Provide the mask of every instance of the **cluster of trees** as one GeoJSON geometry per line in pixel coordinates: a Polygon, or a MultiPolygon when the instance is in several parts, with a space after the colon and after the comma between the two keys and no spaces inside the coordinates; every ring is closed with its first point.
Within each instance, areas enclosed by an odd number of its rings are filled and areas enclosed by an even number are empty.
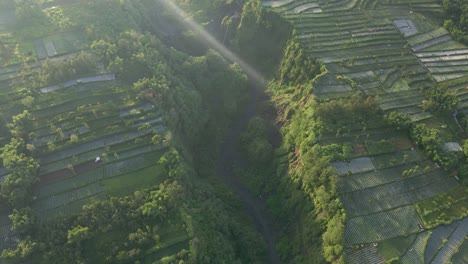
{"type": "Polygon", "coordinates": [[[393,112],[385,116],[387,122],[398,130],[407,131],[414,143],[423,149],[427,156],[433,160],[441,164],[444,169],[449,170],[456,168],[459,165],[460,157],[456,154],[452,152],[446,151],[443,148],[444,143],[438,129],[428,127],[424,124],[417,124],[413,123],[408,115],[398,112],[393,112]]]}
{"type": "Polygon", "coordinates": [[[433,86],[427,90],[425,94],[427,99],[423,101],[422,108],[426,111],[436,112],[443,113],[449,113],[455,109],[458,105],[458,101],[457,97],[450,93],[448,91],[446,87],[433,86]]]}
{"type": "MultiPolygon", "coordinates": [[[[220,22],[225,18],[233,15],[242,8],[242,4],[246,1],[244,0],[176,0],[177,4],[185,9],[190,11],[190,13],[196,21],[202,24],[206,27],[212,30],[216,30],[220,26],[220,22]]],[[[215,33],[221,33],[216,31],[215,31],[215,33]]]]}
{"type": "Polygon", "coordinates": [[[110,71],[116,73],[119,78],[130,81],[135,81],[145,76],[149,76],[157,74],[165,74],[165,65],[160,61],[165,60],[163,56],[168,54],[160,54],[167,49],[163,49],[160,40],[148,33],[142,34],[132,30],[123,32],[112,38],[107,39],[100,39],[94,40],[90,46],[91,49],[110,71]]]}
{"type": "Polygon", "coordinates": [[[443,6],[445,10],[447,19],[444,22],[444,27],[448,29],[452,36],[457,40],[467,45],[468,45],[468,3],[464,0],[443,0],[443,6]]]}
{"type": "Polygon", "coordinates": [[[427,155],[435,161],[441,164],[444,169],[449,170],[454,168],[459,165],[459,156],[453,152],[447,151],[443,149],[444,142],[443,142],[438,130],[433,128],[429,128],[423,124],[415,124],[410,127],[410,135],[413,141],[424,150],[427,155]]]}
{"type": "Polygon", "coordinates": [[[40,81],[43,85],[50,84],[58,83],[70,80],[75,77],[93,73],[97,70],[97,62],[93,54],[83,51],[77,55],[62,61],[54,61],[48,60],[42,65],[40,74],[38,75],[40,81]]]}
{"type": "Polygon", "coordinates": [[[36,174],[39,167],[39,162],[27,154],[25,141],[21,138],[12,138],[9,143],[2,148],[2,152],[0,156],[3,162],[3,166],[10,171],[1,186],[1,199],[8,201],[11,207],[20,208],[26,205],[32,200],[31,191],[31,187],[38,179],[36,174]]]}
{"type": "Polygon", "coordinates": [[[13,136],[7,144],[1,148],[1,152],[0,157],[3,163],[3,166],[10,171],[1,186],[1,198],[7,201],[11,207],[21,208],[29,204],[31,200],[31,187],[37,180],[37,171],[40,163],[31,156],[31,147],[24,141],[28,139],[28,132],[32,126],[32,116],[26,109],[23,112],[12,117],[12,123],[6,124],[12,136],[13,136]]]}
{"type": "Polygon", "coordinates": [[[315,127],[319,134],[336,133],[337,136],[350,131],[354,129],[367,127],[369,122],[373,122],[380,118],[379,115],[379,110],[377,101],[372,97],[364,97],[356,95],[350,98],[334,100],[318,103],[315,107],[313,114],[317,122],[316,122],[315,127]]]}
{"type": "Polygon", "coordinates": [[[295,85],[307,83],[310,79],[310,76],[317,76],[320,72],[320,68],[306,55],[304,50],[300,46],[296,38],[292,38],[289,42],[285,50],[285,53],[280,65],[279,70],[279,84],[284,86],[287,85],[295,85]]]}
{"type": "Polygon", "coordinates": [[[248,0],[244,6],[237,32],[236,39],[238,48],[243,57],[260,71],[265,74],[272,75],[276,73],[276,67],[280,62],[287,44],[291,38],[293,26],[283,18],[276,12],[262,8],[260,0],[248,0]]]}
{"type": "Polygon", "coordinates": [[[254,164],[264,164],[271,161],[273,150],[272,144],[268,140],[269,136],[267,131],[270,130],[269,125],[263,118],[259,116],[254,116],[249,122],[246,129],[241,136],[241,145],[246,156],[248,160],[254,164]]]}

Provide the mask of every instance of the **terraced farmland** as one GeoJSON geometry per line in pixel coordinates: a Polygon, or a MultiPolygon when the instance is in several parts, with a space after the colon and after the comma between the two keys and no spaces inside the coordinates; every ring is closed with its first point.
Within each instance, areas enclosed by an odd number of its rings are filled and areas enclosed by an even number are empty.
{"type": "MultiPolygon", "coordinates": [[[[48,218],[50,213],[54,217],[78,212],[82,205],[94,198],[105,197],[105,192],[114,193],[114,191],[105,187],[104,181],[118,175],[121,181],[125,182],[122,177],[137,177],[132,173],[149,166],[154,166],[155,162],[164,152],[162,147],[154,146],[148,146],[144,143],[133,143],[156,133],[164,133],[163,120],[154,105],[129,101],[122,103],[117,100],[124,98],[118,91],[121,84],[113,80],[116,76],[107,74],[94,77],[85,77],[62,84],[40,88],[41,92],[46,94],[36,98],[37,109],[32,109],[33,123],[33,129],[29,132],[35,135],[29,142],[40,156],[41,168],[39,173],[40,181],[36,187],[36,201],[33,206],[41,218],[48,218]],[[95,163],[96,157],[102,157],[99,164],[95,163]],[[69,140],[75,136],[77,141],[73,143],[69,140]]],[[[153,184],[164,180],[155,178],[150,182],[143,180],[140,184],[153,184]]]]}
{"type": "MultiPolygon", "coordinates": [[[[354,94],[376,96],[383,113],[400,112],[408,115],[414,123],[429,123],[436,119],[430,111],[423,110],[422,104],[426,99],[424,89],[436,86],[448,88],[460,101],[458,109],[466,114],[468,107],[468,53],[466,47],[454,41],[445,29],[434,23],[430,16],[440,16],[442,8],[436,0],[384,1],[346,0],[323,1],[263,1],[263,6],[277,11],[294,25],[299,42],[310,57],[320,60],[329,72],[315,82],[312,92],[319,102],[349,97],[354,94]]],[[[384,263],[373,246],[414,234],[415,239],[411,243],[411,248],[397,256],[404,263],[447,263],[461,245],[464,237],[460,230],[449,240],[454,242],[440,250],[425,246],[431,239],[431,231],[423,231],[424,224],[429,224],[429,220],[420,209],[425,202],[461,188],[459,182],[426,158],[412,143],[398,144],[397,142],[408,142],[407,134],[396,137],[390,133],[380,133],[388,128],[383,124],[377,127],[348,129],[345,136],[331,134],[322,136],[318,143],[325,147],[334,144],[348,144],[351,148],[351,154],[347,160],[339,160],[331,163],[339,175],[338,187],[347,218],[345,237],[348,248],[346,252],[350,263],[384,263]],[[363,250],[354,249],[366,244],[363,250]],[[430,257],[423,257],[423,254],[435,254],[430,257]]],[[[386,262],[390,256],[385,254],[386,262]]]]}
{"type": "MultiPolygon", "coordinates": [[[[131,84],[122,81],[99,65],[94,74],[78,75],[59,83],[49,83],[45,86],[37,85],[31,89],[33,96],[29,103],[24,100],[29,94],[19,88],[21,83],[30,75],[41,71],[44,64],[70,60],[76,57],[80,51],[88,48],[86,37],[81,30],[69,30],[49,35],[45,35],[31,41],[28,45],[31,49],[30,56],[35,58],[29,62],[29,72],[22,73],[24,65],[1,61],[0,76],[0,108],[4,117],[9,118],[27,109],[32,116],[26,132],[29,138],[28,147],[41,164],[38,174],[40,180],[33,187],[33,199],[32,210],[41,223],[74,215],[81,211],[83,205],[112,196],[119,196],[131,194],[136,190],[142,189],[162,183],[166,178],[157,162],[166,151],[166,147],[162,143],[147,145],[153,135],[159,134],[164,135],[166,131],[160,107],[143,99],[137,99],[131,84]]],[[[160,248],[154,248],[144,257],[153,260],[176,254],[181,250],[189,248],[187,233],[179,225],[178,229],[171,227],[162,235],[160,248]]],[[[0,251],[17,245],[20,239],[17,233],[11,230],[13,224],[7,216],[12,213],[2,209],[0,220],[0,251]]],[[[5,33],[14,26],[14,16],[0,9],[0,33],[5,33]]],[[[4,168],[0,168],[1,182],[10,172],[4,168]]]]}
{"type": "MultiPolygon", "coordinates": [[[[36,146],[37,153],[41,153],[41,167],[39,174],[41,179],[37,188],[38,195],[34,207],[42,217],[49,211],[53,211],[53,215],[57,215],[59,208],[63,208],[67,212],[71,212],[69,204],[84,204],[80,200],[89,200],[93,197],[102,197],[105,191],[112,192],[104,187],[104,180],[120,175],[127,175],[132,178],[132,172],[150,166],[162,155],[162,147],[154,146],[148,146],[142,141],[138,144],[138,139],[148,138],[152,133],[163,133],[162,119],[156,107],[148,103],[138,103],[130,101],[125,103],[119,102],[123,97],[117,92],[119,83],[112,80],[114,75],[102,75],[104,83],[91,81],[99,78],[84,78],[62,85],[60,89],[47,89],[47,99],[44,103],[51,101],[57,102],[59,98],[65,99],[67,103],[49,104],[31,112],[36,124],[34,131],[36,138],[30,142],[36,146]],[[75,142],[71,142],[72,136],[76,137],[75,142]],[[96,157],[100,157],[101,161],[95,161],[96,157]],[[73,93],[77,95],[70,98],[73,93]]],[[[154,183],[163,181],[155,178],[154,183]]],[[[36,100],[41,101],[41,97],[36,100]]]]}

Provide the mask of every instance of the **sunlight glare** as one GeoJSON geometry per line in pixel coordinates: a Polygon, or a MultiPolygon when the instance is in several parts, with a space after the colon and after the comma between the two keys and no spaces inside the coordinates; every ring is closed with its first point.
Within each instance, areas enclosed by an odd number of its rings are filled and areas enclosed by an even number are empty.
{"type": "Polygon", "coordinates": [[[202,40],[208,47],[212,48],[220,53],[227,60],[240,66],[248,76],[256,82],[262,85],[265,84],[265,80],[262,75],[258,72],[251,66],[227,48],[207,31],[190,17],[187,13],[180,8],[170,0],[161,0],[161,3],[181,22],[188,28],[199,34],[202,40]]]}

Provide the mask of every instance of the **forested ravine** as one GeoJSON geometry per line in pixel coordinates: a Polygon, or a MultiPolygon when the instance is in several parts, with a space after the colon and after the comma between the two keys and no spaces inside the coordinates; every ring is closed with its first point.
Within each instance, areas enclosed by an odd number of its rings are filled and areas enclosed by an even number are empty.
{"type": "Polygon", "coordinates": [[[244,168],[248,166],[246,162],[241,155],[239,151],[239,140],[242,132],[246,127],[248,122],[255,114],[258,103],[261,101],[263,93],[263,84],[255,83],[251,81],[250,97],[248,102],[239,118],[233,124],[229,129],[226,134],[223,141],[219,147],[219,156],[216,165],[216,171],[217,175],[222,176],[225,183],[239,196],[240,200],[244,205],[248,213],[255,221],[257,230],[262,234],[268,246],[269,264],[281,263],[276,251],[276,245],[275,234],[273,226],[273,220],[270,214],[267,212],[265,200],[250,193],[244,184],[235,178],[233,171],[233,166],[238,165],[244,168]]]}

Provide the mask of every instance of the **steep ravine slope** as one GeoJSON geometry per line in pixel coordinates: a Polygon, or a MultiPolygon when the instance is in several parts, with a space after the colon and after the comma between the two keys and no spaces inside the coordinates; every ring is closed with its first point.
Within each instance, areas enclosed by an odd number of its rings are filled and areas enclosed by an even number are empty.
{"type": "MultiPolygon", "coordinates": [[[[371,263],[411,261],[404,256],[413,254],[410,244],[406,245],[404,241],[413,235],[467,217],[466,180],[456,175],[465,175],[466,159],[458,146],[463,144],[465,137],[464,128],[455,122],[453,116],[463,121],[465,108],[464,90],[466,79],[466,70],[460,61],[466,53],[466,47],[452,40],[445,29],[436,23],[443,14],[442,8],[437,1],[344,1],[261,1],[262,7],[279,13],[285,19],[294,25],[296,42],[290,44],[290,56],[286,53],[275,83],[270,86],[273,101],[277,103],[284,139],[283,147],[277,151],[279,168],[288,167],[288,171],[278,171],[283,182],[285,195],[276,195],[287,200],[283,203],[284,213],[300,215],[294,222],[295,228],[288,228],[279,239],[280,256],[293,263],[302,263],[307,260],[304,239],[300,234],[302,229],[314,226],[321,237],[321,252],[327,262],[343,263],[345,252],[350,263],[371,263]],[[320,77],[314,79],[314,74],[298,83],[294,83],[300,76],[302,67],[298,63],[300,56],[317,61],[323,68],[320,77]],[[297,208],[301,203],[293,195],[302,195],[311,201],[311,205],[298,214],[297,208]],[[292,53],[294,45],[299,45],[299,51],[292,53]],[[287,239],[296,241],[291,245],[286,245],[287,239]]],[[[453,255],[455,251],[444,250],[453,255]]]]}

